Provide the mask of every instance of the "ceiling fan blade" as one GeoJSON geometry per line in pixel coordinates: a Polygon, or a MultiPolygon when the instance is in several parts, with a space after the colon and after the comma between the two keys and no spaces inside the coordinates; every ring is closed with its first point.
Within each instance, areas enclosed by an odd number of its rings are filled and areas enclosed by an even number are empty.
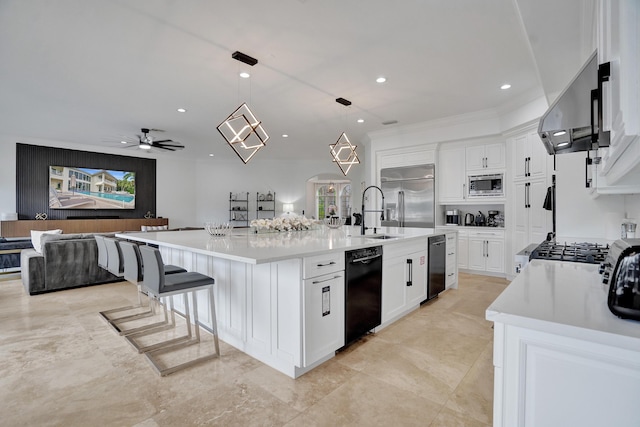
{"type": "Polygon", "coordinates": [[[156,148],[169,151],[174,151],[183,149],[185,147],[179,146],[168,146],[161,145],[153,147],[156,148]]]}
{"type": "Polygon", "coordinates": [[[174,142],[170,139],[165,139],[167,140],[163,140],[153,141],[155,145],[156,144],[157,144],[169,142],[174,142]]]}

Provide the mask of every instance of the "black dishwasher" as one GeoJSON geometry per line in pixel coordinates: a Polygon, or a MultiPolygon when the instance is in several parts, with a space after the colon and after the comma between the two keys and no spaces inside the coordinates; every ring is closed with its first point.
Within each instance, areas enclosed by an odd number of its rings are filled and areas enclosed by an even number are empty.
{"type": "Polygon", "coordinates": [[[345,347],[352,343],[372,329],[381,324],[382,293],[382,246],[376,246],[345,252],[345,259],[345,338],[345,347]]]}
{"type": "Polygon", "coordinates": [[[436,236],[428,237],[428,271],[427,294],[427,298],[424,302],[436,297],[445,289],[446,249],[446,239],[445,235],[440,235],[436,236]]]}

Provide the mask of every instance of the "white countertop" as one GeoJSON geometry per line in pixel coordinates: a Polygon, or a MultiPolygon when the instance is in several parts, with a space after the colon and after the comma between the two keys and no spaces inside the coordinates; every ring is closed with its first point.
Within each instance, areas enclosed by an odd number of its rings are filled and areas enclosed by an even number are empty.
{"type": "Polygon", "coordinates": [[[339,229],[330,229],[326,227],[316,230],[258,234],[251,233],[251,229],[236,229],[227,237],[212,237],[204,230],[170,231],[119,233],[117,237],[174,248],[181,249],[216,257],[253,264],[260,264],[333,252],[395,243],[412,239],[421,238],[444,233],[428,228],[412,228],[378,227],[378,235],[384,234],[399,237],[385,240],[373,239],[371,234],[360,236],[360,226],[344,226],[339,229]]]}
{"type": "Polygon", "coordinates": [[[636,351],[640,351],[640,321],[620,319],[610,312],[607,305],[608,286],[602,284],[597,265],[580,263],[538,260],[533,259],[486,311],[486,319],[492,321],[590,341],[636,351]]]}

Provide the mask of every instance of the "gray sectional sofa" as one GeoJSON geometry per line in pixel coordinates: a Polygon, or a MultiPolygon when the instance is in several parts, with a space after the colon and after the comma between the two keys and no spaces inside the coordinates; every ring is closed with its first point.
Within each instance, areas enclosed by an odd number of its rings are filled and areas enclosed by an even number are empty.
{"type": "Polygon", "coordinates": [[[97,245],[93,234],[45,234],[41,236],[42,248],[42,253],[38,253],[35,249],[26,249],[21,252],[21,274],[23,285],[30,295],[41,293],[122,280],[97,265],[97,245]]]}

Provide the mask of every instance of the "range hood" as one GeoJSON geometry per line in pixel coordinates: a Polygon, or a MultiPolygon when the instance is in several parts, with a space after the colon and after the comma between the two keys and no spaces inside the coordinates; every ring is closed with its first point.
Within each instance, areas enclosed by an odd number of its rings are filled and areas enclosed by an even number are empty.
{"type": "Polygon", "coordinates": [[[609,132],[602,132],[602,90],[603,82],[608,81],[609,73],[609,62],[598,67],[596,50],[567,87],[557,98],[541,118],[539,123],[538,132],[549,155],[581,151],[595,150],[600,147],[609,146],[609,132]]]}

